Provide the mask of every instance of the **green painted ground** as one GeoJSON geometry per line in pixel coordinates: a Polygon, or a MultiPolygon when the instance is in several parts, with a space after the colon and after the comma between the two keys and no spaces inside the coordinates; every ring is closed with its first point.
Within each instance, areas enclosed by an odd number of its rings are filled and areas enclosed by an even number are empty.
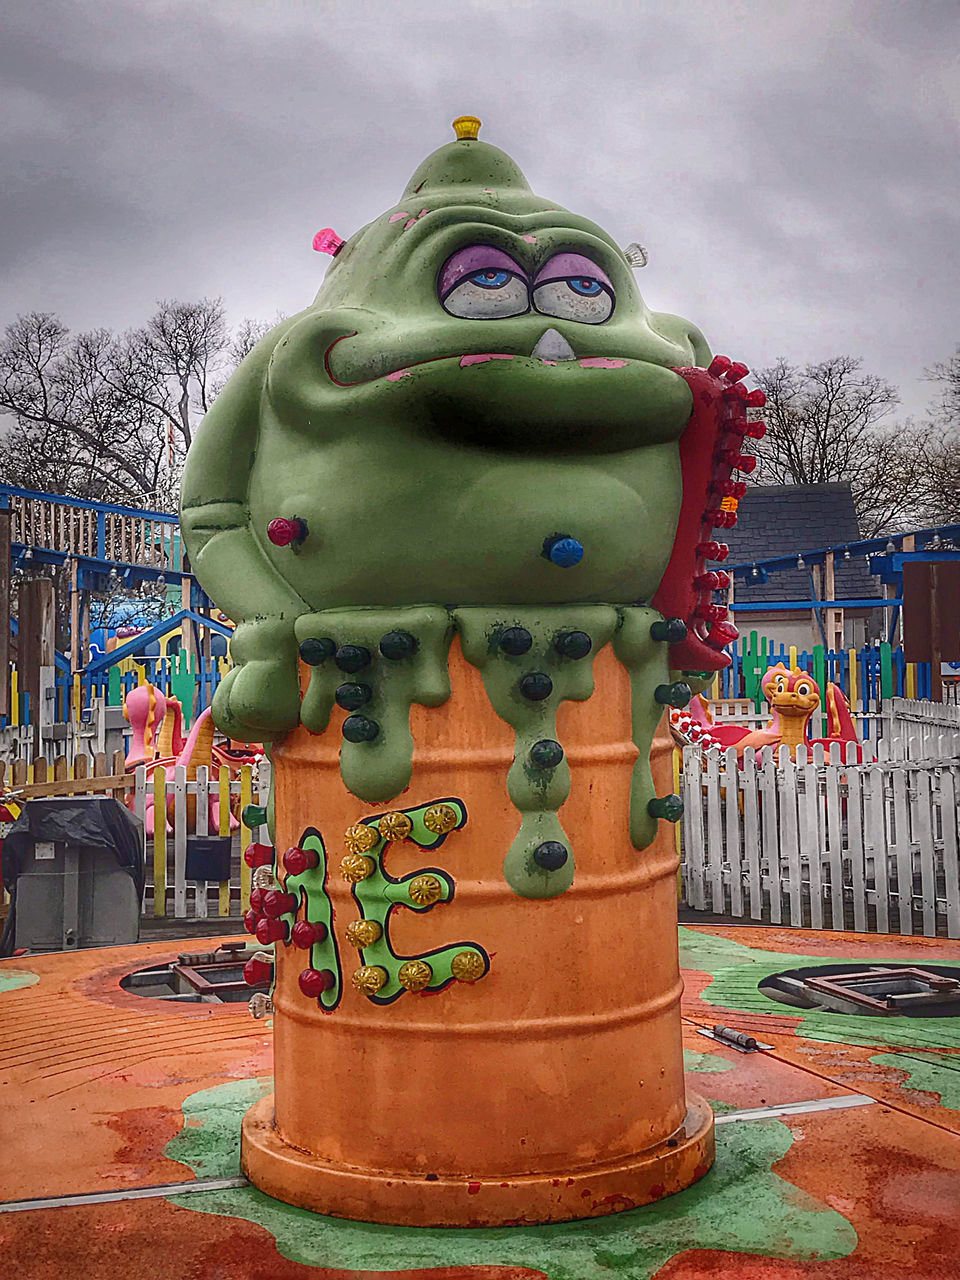
{"type": "MultiPolygon", "coordinates": [[[[272,1234],[283,1257],[311,1266],[363,1271],[478,1265],[524,1266],[542,1271],[551,1280],[647,1280],[675,1254],[692,1249],[714,1249],[800,1260],[843,1258],[855,1248],[858,1237],[849,1222],[773,1172],[772,1165],[788,1151],[794,1136],[781,1121],[730,1123],[717,1130],[717,1166],[695,1186],[656,1205],[603,1218],[548,1227],[519,1227],[507,1229],[436,1230],[379,1226],[327,1218],[282,1204],[251,1188],[170,1198],[185,1209],[239,1218],[259,1224],[272,1234]]],[[[235,1176],[238,1172],[240,1119],[245,1109],[270,1089],[269,1080],[247,1080],[196,1093],[184,1102],[184,1130],[167,1145],[165,1154],[190,1166],[200,1176],[235,1176]]]]}
{"type": "Polygon", "coordinates": [[[908,1079],[902,1084],[905,1089],[927,1092],[939,1095],[942,1106],[951,1109],[960,1110],[960,1056],[919,1052],[908,1054],[882,1054],[871,1057],[870,1062],[908,1072],[908,1079]]]}
{"type": "Polygon", "coordinates": [[[4,966],[0,966],[0,994],[35,984],[40,980],[38,975],[28,971],[9,969],[4,966]]]}
{"type": "Polygon", "coordinates": [[[683,1050],[683,1057],[684,1067],[686,1071],[702,1073],[711,1073],[727,1071],[732,1069],[734,1064],[715,1054],[683,1050]]]}
{"type": "MultiPolygon", "coordinates": [[[[726,1008],[762,1014],[777,1014],[802,1019],[802,1034],[810,1039],[866,1046],[894,1046],[904,1048],[960,1048],[960,1018],[934,1018],[878,1017],[835,1014],[793,1007],[770,1000],[758,990],[758,984],[766,977],[779,971],[818,964],[849,963],[849,957],[814,956],[752,949],[732,940],[680,927],[680,967],[711,973],[713,979],[702,993],[703,1001],[726,1008]]],[[[866,963],[879,963],[902,959],[898,955],[878,954],[864,959],[866,963]]]]}

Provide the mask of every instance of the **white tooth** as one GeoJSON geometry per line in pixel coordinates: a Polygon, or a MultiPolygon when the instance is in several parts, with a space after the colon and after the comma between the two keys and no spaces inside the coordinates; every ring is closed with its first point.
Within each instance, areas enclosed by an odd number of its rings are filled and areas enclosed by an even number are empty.
{"type": "Polygon", "coordinates": [[[576,353],[564,337],[555,328],[549,328],[544,332],[531,352],[531,357],[543,360],[564,361],[576,359],[576,353]]]}

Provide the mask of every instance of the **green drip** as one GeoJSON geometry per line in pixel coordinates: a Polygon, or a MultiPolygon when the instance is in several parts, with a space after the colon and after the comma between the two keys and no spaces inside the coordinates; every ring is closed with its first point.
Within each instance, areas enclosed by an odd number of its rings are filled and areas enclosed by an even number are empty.
{"type": "MultiPolygon", "coordinates": [[[[397,956],[390,941],[389,921],[393,908],[401,906],[419,912],[430,910],[433,906],[452,900],[456,883],[448,873],[437,868],[422,868],[396,881],[383,868],[384,856],[391,842],[382,838],[366,855],[375,862],[375,870],[371,875],[353,886],[353,894],[364,920],[376,921],[381,926],[381,937],[374,943],[360,950],[362,965],[381,967],[388,973],[388,982],[375,994],[367,997],[375,1004],[389,1004],[405,992],[398,976],[401,966],[408,961],[421,960],[429,964],[433,975],[424,990],[439,991],[453,981],[452,962],[455,956],[467,950],[479,954],[488,970],[489,960],[484,949],[472,942],[462,942],[417,955],[397,956]],[[437,903],[421,906],[410,899],[409,886],[414,879],[425,874],[433,875],[441,885],[441,895],[437,903]]],[[[433,804],[444,803],[457,813],[457,830],[463,827],[467,819],[465,806],[457,799],[443,799],[401,811],[412,821],[412,830],[407,838],[424,850],[434,850],[444,843],[449,833],[437,834],[423,824],[423,815],[433,804]]],[[[369,819],[366,824],[379,831],[379,819],[369,819]]]]}
{"type": "MultiPolygon", "coordinates": [[[[335,937],[332,906],[325,887],[327,872],[327,856],[322,836],[315,828],[306,828],[299,842],[299,848],[318,853],[318,865],[298,875],[287,875],[283,886],[286,892],[297,896],[299,905],[304,905],[303,919],[313,924],[323,924],[326,929],[326,938],[310,947],[310,966],[317,970],[327,970],[333,974],[335,983],[319,995],[319,1002],[324,1009],[333,1010],[341,998],[341,970],[335,937]]],[[[291,932],[296,921],[296,913],[289,913],[282,917],[291,932]]]]}
{"type": "Polygon", "coordinates": [[[639,850],[645,849],[656,837],[658,821],[648,813],[647,806],[655,794],[650,764],[651,742],[664,709],[654,699],[654,691],[657,686],[668,682],[668,646],[651,639],[649,627],[662,616],[650,608],[632,607],[621,610],[621,626],[613,641],[614,652],[630,675],[631,690],[632,738],[639,752],[632,774],[630,810],[630,836],[632,844],[639,850]]]}
{"type": "Polygon", "coordinates": [[[410,705],[439,706],[450,697],[447,657],[451,631],[451,618],[445,609],[433,606],[392,610],[370,609],[338,610],[304,615],[296,620],[296,640],[329,637],[338,645],[361,645],[371,650],[371,665],[354,674],[343,673],[331,658],[312,668],[309,684],[301,709],[301,721],[312,733],[322,733],[328,725],[337,687],[342,683],[363,682],[371,687],[373,698],[362,709],[362,714],[379,724],[379,733],[372,742],[342,742],[339,772],[348,791],[367,802],[384,802],[396,796],[410,784],[414,743],[409,726],[410,705]],[[378,646],[383,635],[394,630],[409,631],[418,641],[418,650],[411,657],[392,661],[381,656],[378,646]]]}
{"type": "Polygon", "coordinates": [[[453,613],[465,658],[480,670],[494,711],[516,732],[515,757],[508,774],[507,787],[511,802],[522,815],[521,826],[504,860],[504,876],[514,892],[525,898],[551,898],[564,892],[572,885],[575,871],[573,851],[556,813],[570,794],[570,772],[566,759],[553,769],[537,768],[530,759],[530,748],[540,739],[557,737],[556,712],[561,700],[587,700],[593,691],[593,657],[612,637],[619,618],[614,606],[588,605],[522,609],[462,608],[453,613]],[[580,660],[559,656],[552,641],[560,630],[582,630],[594,641],[590,654],[580,660]],[[569,856],[563,866],[553,871],[542,868],[533,861],[534,849],[545,840],[557,840],[567,848],[569,856]],[[519,680],[528,672],[545,672],[553,681],[553,692],[543,701],[532,701],[519,693],[519,680]],[[520,657],[504,653],[499,646],[499,635],[508,627],[524,627],[533,638],[532,648],[520,657]]]}

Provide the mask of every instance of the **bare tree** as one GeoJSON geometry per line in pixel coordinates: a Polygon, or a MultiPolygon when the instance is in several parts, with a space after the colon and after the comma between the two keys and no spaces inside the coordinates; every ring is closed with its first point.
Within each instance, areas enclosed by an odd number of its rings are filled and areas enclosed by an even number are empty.
{"type": "Polygon", "coordinates": [[[0,338],[0,411],[12,420],[0,442],[0,476],[8,483],[76,496],[141,505],[168,506],[175,502],[182,463],[198,423],[258,327],[247,321],[232,339],[219,298],[190,303],[163,301],[145,326],[118,335],[104,329],[71,334],[55,315],[34,313],[19,317],[0,338]]]}
{"type": "Polygon", "coordinates": [[[937,384],[937,398],[931,408],[930,417],[934,430],[934,441],[928,453],[928,479],[925,502],[929,523],[943,524],[960,522],[960,346],[949,359],[927,370],[927,377],[937,384]]]}
{"type": "Polygon", "coordinates": [[[760,461],[757,476],[762,483],[802,484],[847,481],[851,487],[864,537],[914,526],[923,515],[925,486],[933,435],[929,424],[890,419],[900,402],[896,388],[879,377],[862,371],[862,360],[844,355],[800,368],[781,357],[773,367],[761,370],[756,378],[768,397],[763,416],[769,431],[756,450],[760,461]]]}

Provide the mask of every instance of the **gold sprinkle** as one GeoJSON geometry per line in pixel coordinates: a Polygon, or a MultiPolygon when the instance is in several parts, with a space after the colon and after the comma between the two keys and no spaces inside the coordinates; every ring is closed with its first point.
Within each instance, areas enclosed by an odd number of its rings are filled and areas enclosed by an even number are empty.
{"type": "Polygon", "coordinates": [[[377,942],[382,935],[382,929],[379,923],[373,920],[361,919],[351,922],[346,929],[346,938],[351,945],[359,949],[371,946],[377,942]]]}
{"type": "Polygon", "coordinates": [[[352,983],[355,988],[362,993],[369,996],[374,995],[381,990],[388,980],[388,974],[384,968],[377,966],[363,966],[354,972],[352,976],[352,983]]]}
{"type": "Polygon", "coordinates": [[[428,986],[434,975],[430,965],[420,960],[411,960],[404,963],[398,971],[398,979],[402,986],[411,991],[419,991],[428,986]]]}
{"type": "Polygon", "coordinates": [[[356,883],[365,879],[372,875],[376,868],[374,860],[361,854],[351,853],[342,858],[340,869],[343,879],[351,883],[356,883]]]}
{"type": "Polygon", "coordinates": [[[452,975],[460,982],[473,982],[484,976],[486,969],[485,961],[479,953],[472,951],[463,951],[454,956],[451,965],[452,975]]]}
{"type": "Polygon", "coordinates": [[[408,893],[411,900],[419,906],[428,906],[436,902],[441,898],[443,891],[441,883],[434,875],[419,875],[409,882],[408,893]]]}
{"type": "Polygon", "coordinates": [[[359,823],[349,827],[345,833],[346,846],[351,853],[367,853],[376,846],[380,838],[375,828],[363,823],[359,823]]]}
{"type": "Polygon", "coordinates": [[[441,803],[430,806],[423,815],[423,823],[427,829],[436,834],[446,834],[456,827],[458,820],[457,812],[450,805],[441,803]]]}
{"type": "Polygon", "coordinates": [[[408,815],[399,811],[394,811],[386,814],[378,820],[378,829],[381,837],[389,841],[398,841],[406,839],[412,831],[412,822],[408,815]]]}

